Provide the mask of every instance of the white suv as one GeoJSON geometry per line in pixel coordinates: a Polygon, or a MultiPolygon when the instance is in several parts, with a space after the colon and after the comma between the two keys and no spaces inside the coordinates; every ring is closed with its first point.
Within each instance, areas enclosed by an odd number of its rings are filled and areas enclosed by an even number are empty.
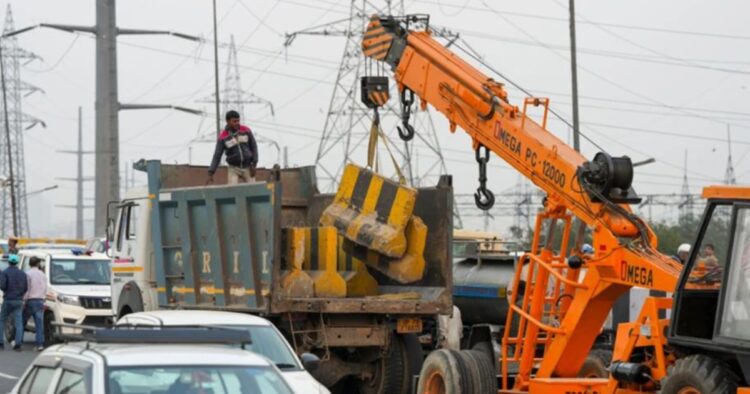
{"type": "MultiPolygon", "coordinates": [[[[21,269],[28,270],[31,257],[39,257],[42,261],[40,268],[44,270],[47,277],[48,287],[45,303],[45,344],[53,344],[53,331],[52,322],[67,324],[76,324],[100,326],[112,323],[110,272],[111,260],[104,254],[89,254],[76,250],[21,250],[18,255],[21,269]]],[[[62,332],[67,333],[75,332],[68,328],[64,328],[62,332]]]]}
{"type": "MultiPolygon", "coordinates": [[[[292,394],[308,392],[294,392],[286,383],[277,368],[264,358],[250,352],[224,346],[194,345],[192,339],[199,341],[212,333],[198,330],[179,330],[171,337],[160,335],[153,336],[143,330],[99,330],[106,333],[107,339],[98,338],[92,341],[51,346],[39,355],[14,387],[10,394],[40,393],[111,394],[137,393],[142,394],[203,393],[226,394],[292,394]]],[[[234,338],[224,343],[236,342],[237,333],[223,333],[234,338]]]]}
{"type": "Polygon", "coordinates": [[[205,327],[225,328],[248,331],[252,341],[246,349],[267,358],[279,368],[288,384],[297,392],[321,394],[330,394],[329,390],[306,371],[293,349],[283,336],[271,322],[261,317],[248,314],[221,311],[179,310],[159,310],[155,311],[131,313],[122,317],[116,323],[116,327],[186,327],[198,324],[205,327]]]}

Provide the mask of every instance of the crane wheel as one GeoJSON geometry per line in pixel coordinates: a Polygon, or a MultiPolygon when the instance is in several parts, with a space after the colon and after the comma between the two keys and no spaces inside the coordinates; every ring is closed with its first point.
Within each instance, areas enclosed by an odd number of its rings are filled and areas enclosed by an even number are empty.
{"type": "MultiPolygon", "coordinates": [[[[424,362],[421,370],[417,393],[420,394],[459,394],[463,393],[462,389],[465,384],[462,386],[461,382],[462,378],[461,372],[465,369],[464,364],[458,357],[457,352],[449,349],[440,349],[430,353],[424,362]]],[[[468,375],[463,375],[465,380],[468,375]]]]}
{"type": "Polygon", "coordinates": [[[580,370],[579,369],[578,377],[589,378],[609,378],[609,373],[608,368],[611,362],[612,356],[612,351],[600,349],[595,349],[590,352],[580,370]]]}
{"type": "Polygon", "coordinates": [[[470,365],[471,369],[474,373],[474,391],[471,393],[482,394],[496,394],[498,390],[498,383],[493,360],[485,352],[478,350],[465,350],[461,352],[466,354],[470,360],[471,364],[470,365]]]}
{"type": "Polygon", "coordinates": [[[670,367],[667,375],[662,381],[662,394],[715,394],[734,393],[737,389],[739,379],[735,373],[723,362],[714,358],[704,355],[692,355],[687,357],[677,360],[674,366],[670,367]]]}

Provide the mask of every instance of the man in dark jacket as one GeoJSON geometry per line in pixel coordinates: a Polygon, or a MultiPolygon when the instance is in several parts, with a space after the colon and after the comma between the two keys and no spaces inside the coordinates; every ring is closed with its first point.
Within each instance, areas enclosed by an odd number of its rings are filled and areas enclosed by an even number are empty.
{"type": "MultiPolygon", "coordinates": [[[[0,289],[3,293],[3,303],[0,309],[0,327],[4,328],[6,320],[9,316],[12,316],[15,324],[15,343],[13,349],[16,351],[21,351],[21,345],[23,341],[23,323],[22,319],[23,303],[24,296],[28,288],[27,277],[25,273],[18,268],[18,256],[14,254],[9,256],[9,267],[0,274],[0,289]]],[[[0,335],[0,349],[3,345],[4,335],[0,335]]]]}
{"type": "Polygon", "coordinates": [[[240,124],[240,116],[238,112],[231,110],[226,113],[226,128],[221,132],[217,141],[212,161],[208,171],[209,175],[209,182],[213,182],[213,176],[220,162],[222,155],[226,153],[226,161],[228,165],[228,184],[248,183],[254,181],[255,171],[258,160],[258,153],[256,141],[249,127],[240,124]]]}

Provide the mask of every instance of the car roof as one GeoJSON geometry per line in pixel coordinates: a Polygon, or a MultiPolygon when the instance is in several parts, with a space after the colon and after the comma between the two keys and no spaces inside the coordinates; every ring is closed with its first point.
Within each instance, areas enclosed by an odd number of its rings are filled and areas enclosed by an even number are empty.
{"type": "Polygon", "coordinates": [[[123,324],[135,323],[148,325],[152,324],[157,325],[176,326],[202,324],[200,325],[246,325],[269,326],[273,325],[269,321],[261,317],[244,313],[221,311],[193,310],[157,310],[153,311],[132,313],[125,316],[118,320],[117,324],[125,323],[123,324]]]}
{"type": "Polygon", "coordinates": [[[93,260],[109,260],[110,258],[106,255],[102,253],[81,254],[75,255],[71,250],[57,249],[31,249],[27,250],[20,250],[18,255],[25,255],[41,257],[62,258],[70,259],[93,260]]]}
{"type": "Polygon", "coordinates": [[[271,365],[267,359],[249,351],[232,347],[198,344],[100,344],[89,342],[78,342],[66,344],[55,345],[42,352],[43,356],[62,357],[66,355],[81,356],[87,355],[87,349],[91,357],[99,356],[105,359],[108,366],[117,367],[124,366],[192,365],[254,366],[259,367],[266,367],[271,365]]]}

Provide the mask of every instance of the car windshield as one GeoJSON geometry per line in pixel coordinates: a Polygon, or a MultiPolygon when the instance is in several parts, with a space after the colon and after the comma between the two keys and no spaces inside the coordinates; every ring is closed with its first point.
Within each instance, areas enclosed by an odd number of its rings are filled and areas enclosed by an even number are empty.
{"type": "Polygon", "coordinates": [[[107,392],[127,394],[154,394],[158,393],[175,394],[200,394],[204,393],[223,394],[293,394],[282,378],[274,369],[267,367],[221,366],[158,366],[142,367],[114,367],[109,369],[107,392]]]}
{"type": "MultiPolygon", "coordinates": [[[[275,363],[277,367],[283,371],[297,370],[301,370],[295,355],[290,349],[284,337],[276,330],[270,326],[265,326],[253,325],[249,326],[241,325],[229,325],[224,327],[234,329],[246,329],[250,331],[252,343],[245,348],[263,356],[275,363]]],[[[242,347],[239,344],[235,347],[242,347]]]]}
{"type": "Polygon", "coordinates": [[[62,259],[53,258],[49,266],[50,284],[61,285],[84,284],[93,284],[110,285],[110,260],[104,260],[78,259],[73,258],[62,259]]]}

